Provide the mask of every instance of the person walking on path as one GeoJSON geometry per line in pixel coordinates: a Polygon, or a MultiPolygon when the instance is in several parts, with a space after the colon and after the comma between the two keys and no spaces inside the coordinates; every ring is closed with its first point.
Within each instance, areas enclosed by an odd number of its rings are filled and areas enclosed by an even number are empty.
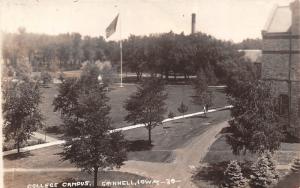
{"type": "Polygon", "coordinates": [[[204,116],[207,117],[206,112],[207,114],[207,105],[204,105],[203,108],[204,116]]]}

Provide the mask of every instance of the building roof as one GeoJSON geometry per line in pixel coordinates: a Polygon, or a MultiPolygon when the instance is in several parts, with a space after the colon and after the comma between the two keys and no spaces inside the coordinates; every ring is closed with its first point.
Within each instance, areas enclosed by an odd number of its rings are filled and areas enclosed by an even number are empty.
{"type": "Polygon", "coordinates": [[[244,55],[245,60],[246,59],[249,59],[250,61],[254,63],[254,62],[257,63],[261,63],[262,55],[262,50],[252,49],[249,49],[245,50],[240,50],[238,51],[246,53],[244,55]]]}
{"type": "Polygon", "coordinates": [[[291,21],[292,23],[291,16],[291,11],[289,6],[275,6],[273,10],[269,17],[263,30],[264,32],[273,33],[284,32],[288,32],[291,26],[291,21]]]}

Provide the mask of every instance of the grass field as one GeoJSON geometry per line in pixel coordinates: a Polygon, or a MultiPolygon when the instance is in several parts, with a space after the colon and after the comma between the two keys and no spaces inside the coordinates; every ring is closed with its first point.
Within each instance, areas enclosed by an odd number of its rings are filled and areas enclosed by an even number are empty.
{"type": "MultiPolygon", "coordinates": [[[[229,111],[221,111],[208,114],[208,117],[199,116],[170,122],[166,123],[162,126],[154,128],[152,132],[152,144],[150,147],[147,143],[148,136],[147,129],[143,128],[139,128],[123,132],[129,143],[128,160],[135,160],[157,162],[171,162],[174,158],[173,150],[187,145],[191,140],[205,131],[213,124],[227,120],[230,116],[229,111]]],[[[59,154],[62,150],[62,146],[53,146],[26,153],[20,157],[16,155],[4,156],[4,167],[7,168],[74,168],[74,166],[67,161],[62,161],[59,154]]],[[[78,172],[58,172],[54,173],[50,172],[40,172],[36,174],[32,172],[21,173],[5,173],[5,180],[8,187],[24,187],[24,184],[33,183],[43,183],[51,181],[60,182],[69,178],[82,179],[86,180],[91,177],[84,173],[78,172]],[[12,178],[16,179],[11,183],[12,178]]],[[[117,128],[129,125],[123,120],[127,112],[123,107],[124,102],[136,89],[136,85],[127,85],[122,88],[116,86],[107,94],[110,98],[112,125],[117,128]]],[[[178,107],[182,101],[189,106],[188,113],[202,111],[202,107],[195,105],[191,102],[191,97],[193,92],[191,86],[178,85],[176,86],[167,86],[168,98],[166,102],[168,107],[168,112],[171,111],[177,115],[182,115],[177,112],[178,107]]],[[[43,96],[43,102],[41,105],[42,113],[44,114],[47,127],[58,126],[62,123],[58,112],[54,114],[53,109],[52,102],[57,92],[57,85],[51,85],[47,88],[42,88],[43,96]]],[[[140,176],[125,173],[115,172],[110,172],[106,175],[100,175],[100,180],[106,177],[110,180],[114,180],[114,178],[134,179],[141,178],[140,176]]],[[[222,91],[214,89],[214,107],[222,107],[227,105],[225,94],[222,91]]],[[[59,138],[62,134],[50,134],[59,138]]],[[[168,113],[165,114],[166,119],[168,113]]]]}
{"type": "MultiPolygon", "coordinates": [[[[153,145],[150,149],[147,144],[148,134],[146,128],[140,128],[128,131],[125,132],[125,137],[130,141],[130,151],[127,157],[132,160],[139,160],[155,162],[169,162],[173,160],[172,150],[182,146],[187,143],[193,138],[204,132],[212,123],[216,123],[227,120],[230,112],[226,111],[219,112],[213,113],[208,117],[210,118],[196,117],[165,123],[164,127],[157,127],[152,131],[153,145]]],[[[136,85],[130,84],[122,88],[117,86],[113,86],[108,94],[110,98],[109,104],[111,105],[111,111],[110,115],[112,119],[112,126],[116,128],[127,126],[130,125],[123,120],[127,113],[123,106],[127,98],[136,90],[136,85]]],[[[169,85],[165,87],[168,94],[168,99],[165,101],[169,111],[164,115],[167,119],[167,114],[171,111],[177,115],[182,115],[176,110],[182,101],[189,106],[187,113],[202,111],[202,107],[192,103],[193,89],[191,86],[185,85],[169,85]]],[[[43,102],[41,105],[42,112],[46,117],[45,121],[47,127],[59,126],[61,123],[60,114],[53,111],[52,101],[57,93],[58,86],[53,84],[46,88],[42,88],[43,96],[43,102]]],[[[214,97],[213,107],[222,107],[227,105],[226,96],[220,89],[212,89],[214,97]]],[[[61,134],[47,133],[54,137],[60,137],[61,134]]]]}
{"type": "MultiPolygon", "coordinates": [[[[247,160],[253,160],[257,157],[253,154],[249,154],[237,156],[232,154],[230,146],[226,143],[225,138],[226,137],[221,137],[211,146],[210,150],[204,159],[204,162],[210,163],[215,162],[221,162],[235,159],[240,161],[247,160]]],[[[300,143],[281,143],[280,149],[276,153],[274,157],[275,160],[280,164],[285,165],[291,163],[292,159],[300,155],[300,143]]]]}
{"type": "Polygon", "coordinates": [[[223,111],[209,114],[207,118],[199,117],[188,118],[166,123],[163,126],[154,128],[152,134],[152,138],[153,140],[151,149],[147,144],[147,130],[144,128],[140,128],[131,130],[124,132],[126,140],[129,140],[132,145],[133,150],[129,154],[129,159],[145,161],[158,162],[169,162],[173,160],[172,150],[174,150],[185,146],[195,137],[200,135],[208,129],[211,125],[227,120],[229,117],[229,111],[223,111]]]}
{"type": "MultiPolygon", "coordinates": [[[[113,86],[112,89],[108,94],[110,99],[111,111],[110,115],[112,119],[112,126],[116,128],[127,126],[130,125],[123,120],[127,113],[123,106],[125,101],[136,89],[136,85],[126,85],[125,87],[121,88],[117,86],[113,86]]],[[[166,90],[168,94],[168,98],[166,102],[169,111],[165,114],[166,119],[169,112],[171,111],[177,115],[181,115],[177,110],[177,109],[182,101],[189,106],[187,113],[202,111],[202,107],[192,103],[192,99],[193,91],[192,87],[187,85],[179,85],[175,86],[166,86],[166,90]]],[[[53,107],[52,103],[54,98],[58,93],[58,86],[54,84],[50,84],[48,88],[42,88],[43,97],[41,107],[42,112],[45,117],[45,123],[47,127],[58,126],[61,124],[60,114],[56,112],[53,112],[53,107]]],[[[227,105],[226,96],[221,90],[217,89],[213,89],[214,99],[214,103],[213,107],[222,107],[227,105]]]]}

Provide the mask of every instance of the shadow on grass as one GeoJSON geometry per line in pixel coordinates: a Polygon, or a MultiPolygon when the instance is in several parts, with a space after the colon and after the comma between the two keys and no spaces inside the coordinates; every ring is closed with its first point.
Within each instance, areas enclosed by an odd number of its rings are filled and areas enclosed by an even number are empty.
{"type": "Polygon", "coordinates": [[[46,133],[61,134],[64,132],[64,131],[61,125],[60,126],[54,125],[55,126],[50,126],[45,128],[46,133]]]}
{"type": "Polygon", "coordinates": [[[206,119],[210,117],[206,115],[207,116],[203,115],[199,115],[190,117],[188,117],[194,119],[199,118],[206,119]]]}
{"type": "Polygon", "coordinates": [[[296,188],[300,187],[300,173],[293,173],[291,174],[290,174],[286,176],[281,180],[279,181],[277,185],[274,186],[274,188],[280,188],[287,187],[296,188]]]}
{"type": "Polygon", "coordinates": [[[25,152],[22,152],[14,154],[11,154],[3,157],[4,159],[11,160],[17,160],[22,158],[26,158],[34,155],[32,154],[28,151],[25,152]]]}
{"type": "Polygon", "coordinates": [[[126,141],[128,142],[127,146],[127,150],[130,151],[140,151],[151,150],[153,146],[152,144],[149,144],[148,140],[136,140],[132,141],[126,141]]]}
{"type": "Polygon", "coordinates": [[[287,143],[300,143],[300,139],[292,135],[287,132],[286,134],[285,132],[284,138],[282,142],[287,143]]]}
{"type": "Polygon", "coordinates": [[[184,122],[181,121],[174,121],[173,124],[180,124],[184,122]]]}
{"type": "MultiPolygon", "coordinates": [[[[224,173],[229,163],[229,161],[222,161],[224,162],[213,163],[209,163],[208,166],[200,168],[200,169],[196,171],[196,172],[193,176],[193,181],[201,180],[203,181],[207,181],[214,185],[219,186],[223,183],[224,179],[224,173]]],[[[240,163],[244,177],[249,178],[250,178],[251,170],[250,168],[252,163],[250,162],[252,161],[246,161],[242,163],[240,163]]]]}
{"type": "MultiPolygon", "coordinates": [[[[222,128],[223,129],[219,132],[222,134],[231,133],[232,132],[232,128],[230,127],[226,127],[222,128]]],[[[223,136],[225,136],[224,134],[223,136]]]]}
{"type": "Polygon", "coordinates": [[[193,181],[201,180],[204,181],[209,181],[211,184],[219,186],[222,184],[224,177],[224,172],[227,166],[228,162],[226,161],[227,162],[212,163],[208,164],[208,166],[207,167],[203,167],[196,171],[196,172],[193,176],[193,181]]]}

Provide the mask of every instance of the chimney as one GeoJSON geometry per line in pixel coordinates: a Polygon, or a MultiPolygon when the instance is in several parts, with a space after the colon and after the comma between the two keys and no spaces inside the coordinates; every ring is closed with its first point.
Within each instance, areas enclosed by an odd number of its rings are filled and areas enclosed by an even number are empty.
{"type": "Polygon", "coordinates": [[[294,2],[290,3],[290,8],[292,13],[291,32],[293,34],[299,35],[300,33],[300,4],[299,0],[295,0],[294,2]]]}
{"type": "Polygon", "coordinates": [[[196,16],[196,14],[194,13],[192,13],[192,17],[191,30],[191,34],[194,34],[195,32],[196,16]]]}

